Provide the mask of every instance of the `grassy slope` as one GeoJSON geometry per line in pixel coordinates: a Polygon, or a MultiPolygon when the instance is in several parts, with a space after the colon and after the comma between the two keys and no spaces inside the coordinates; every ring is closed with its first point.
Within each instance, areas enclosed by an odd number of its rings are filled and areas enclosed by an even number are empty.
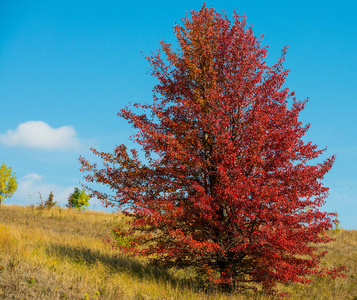
{"type": "MultiPolygon", "coordinates": [[[[77,212],[72,210],[57,208],[50,210],[40,210],[29,207],[0,205],[0,299],[140,299],[269,299],[264,296],[225,295],[216,291],[206,293],[199,291],[187,280],[181,280],[164,271],[148,267],[142,262],[124,257],[114,257],[114,253],[110,246],[102,243],[100,237],[109,234],[116,219],[115,215],[98,212],[77,212]]],[[[338,278],[334,280],[325,277],[316,279],[314,285],[309,286],[294,284],[281,288],[292,293],[292,299],[357,299],[357,232],[343,230],[338,233],[330,232],[329,234],[335,236],[338,241],[321,247],[330,251],[323,262],[327,266],[346,265],[349,278],[338,278]]]]}

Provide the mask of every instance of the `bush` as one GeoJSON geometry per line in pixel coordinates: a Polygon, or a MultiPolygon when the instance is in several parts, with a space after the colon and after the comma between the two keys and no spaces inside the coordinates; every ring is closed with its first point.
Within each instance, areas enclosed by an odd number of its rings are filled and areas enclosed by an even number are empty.
{"type": "Polygon", "coordinates": [[[58,202],[53,200],[53,192],[51,191],[46,201],[43,200],[42,197],[41,193],[39,191],[40,202],[38,204],[38,208],[46,209],[50,209],[55,206],[56,206],[58,202]]]}

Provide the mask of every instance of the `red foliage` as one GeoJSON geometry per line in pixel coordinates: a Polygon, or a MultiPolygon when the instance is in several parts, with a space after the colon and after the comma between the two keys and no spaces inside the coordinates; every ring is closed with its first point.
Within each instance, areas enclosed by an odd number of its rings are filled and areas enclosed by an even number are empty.
{"type": "Polygon", "coordinates": [[[91,150],[104,160],[104,168],[100,168],[81,157],[82,171],[88,172],[87,181],[108,185],[115,193],[114,197],[91,189],[93,194],[102,200],[105,205],[118,205],[129,217],[130,229],[116,228],[116,238],[132,237],[124,243],[116,243],[117,247],[126,253],[147,256],[159,266],[183,268],[192,266],[215,282],[228,289],[233,286],[240,288],[246,287],[251,283],[261,284],[266,291],[271,291],[277,282],[308,282],[307,275],[316,274],[339,275],[338,270],[324,270],[318,267],[320,259],[324,254],[317,253],[315,243],[328,243],[331,239],[320,233],[331,228],[334,214],[319,211],[329,191],[321,181],[333,164],[335,156],[328,158],[323,162],[314,165],[310,162],[324,152],[310,142],[306,143],[301,140],[309,128],[298,121],[299,114],[304,108],[307,101],[298,101],[290,91],[282,86],[289,71],[282,68],[286,47],[279,61],[273,66],[266,66],[267,47],[261,47],[261,41],[254,36],[252,28],[247,26],[245,18],[234,14],[232,21],[204,5],[201,10],[185,17],[182,26],[175,24],[174,29],[180,49],[176,52],[163,40],[157,54],[146,58],[153,69],[152,74],[160,81],[154,88],[154,101],[152,105],[135,104],[135,107],[151,113],[136,114],[126,107],[118,115],[129,121],[139,132],[131,138],[139,144],[146,155],[146,163],[140,161],[136,150],[129,153],[124,145],[117,146],[112,154],[91,150]]]}

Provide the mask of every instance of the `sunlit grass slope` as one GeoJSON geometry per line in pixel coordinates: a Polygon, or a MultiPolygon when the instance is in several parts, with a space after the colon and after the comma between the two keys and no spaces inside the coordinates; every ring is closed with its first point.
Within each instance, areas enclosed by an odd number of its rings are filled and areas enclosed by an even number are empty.
{"type": "MultiPolygon", "coordinates": [[[[0,299],[193,299],[270,299],[263,295],[234,294],[226,295],[215,290],[204,291],[189,279],[189,273],[173,274],[147,266],[144,262],[122,256],[114,257],[115,253],[108,244],[102,243],[101,236],[110,234],[110,230],[118,219],[117,215],[93,211],[81,212],[60,208],[45,210],[32,207],[10,206],[0,205],[0,299]]],[[[340,232],[328,232],[338,241],[321,247],[330,251],[323,262],[326,266],[346,265],[348,277],[333,280],[325,277],[315,279],[315,284],[310,286],[294,284],[281,288],[292,293],[291,299],[357,299],[357,232],[341,230],[340,232]]]]}

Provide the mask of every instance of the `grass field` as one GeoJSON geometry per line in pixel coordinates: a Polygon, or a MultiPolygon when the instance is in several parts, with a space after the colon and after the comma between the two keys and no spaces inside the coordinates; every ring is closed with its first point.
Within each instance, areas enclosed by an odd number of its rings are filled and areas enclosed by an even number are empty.
{"type": "MultiPolygon", "coordinates": [[[[189,273],[174,274],[147,266],[145,262],[122,256],[114,257],[115,253],[108,244],[101,242],[101,235],[109,235],[118,217],[114,214],[90,211],[82,212],[60,208],[54,208],[47,210],[28,207],[0,205],[0,299],[158,299],[269,299],[269,296],[235,293],[228,295],[213,289],[206,291],[198,288],[189,278],[189,273]]],[[[321,246],[321,250],[329,249],[329,254],[323,259],[323,264],[330,267],[343,265],[347,267],[347,278],[337,278],[333,280],[327,277],[315,278],[315,284],[309,285],[294,284],[278,287],[291,293],[291,299],[352,299],[357,300],[357,230],[342,230],[338,232],[332,231],[327,234],[336,238],[336,242],[321,246]]]]}

